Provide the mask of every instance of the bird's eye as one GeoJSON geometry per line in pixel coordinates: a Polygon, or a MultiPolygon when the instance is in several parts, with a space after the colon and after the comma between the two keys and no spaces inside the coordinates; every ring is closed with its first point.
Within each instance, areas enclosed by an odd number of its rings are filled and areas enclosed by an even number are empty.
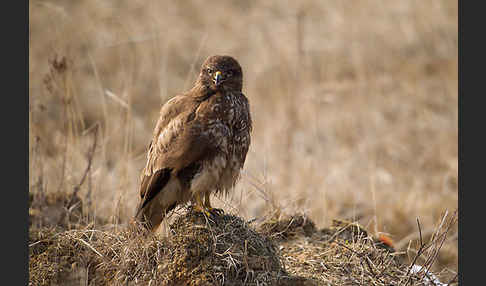
{"type": "Polygon", "coordinates": [[[210,68],[207,68],[207,72],[208,74],[212,74],[213,72],[214,71],[210,68]]]}

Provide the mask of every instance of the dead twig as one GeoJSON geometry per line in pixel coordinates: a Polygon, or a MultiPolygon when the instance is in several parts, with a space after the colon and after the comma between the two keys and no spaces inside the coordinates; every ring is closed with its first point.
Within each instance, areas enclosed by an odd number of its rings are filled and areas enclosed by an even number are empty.
{"type": "Polygon", "coordinates": [[[92,246],[88,243],[82,239],[81,238],[77,238],[75,239],[81,242],[93,251],[98,255],[101,257],[105,257],[99,252],[92,246]]]}
{"type": "Polygon", "coordinates": [[[98,125],[95,125],[97,126],[93,129],[94,135],[93,143],[90,150],[89,150],[87,155],[88,159],[88,164],[82,177],[79,183],[75,186],[70,198],[66,203],[65,206],[66,212],[61,215],[59,219],[58,224],[60,224],[65,218],[67,214],[68,216],[78,203],[74,204],[76,198],[78,193],[86,178],[91,169],[94,154],[97,144],[98,125]]]}
{"type": "Polygon", "coordinates": [[[80,188],[83,184],[91,168],[95,150],[96,149],[99,125],[95,125],[97,126],[93,129],[94,134],[94,138],[92,146],[88,153],[87,158],[88,156],[88,164],[84,173],[80,181],[74,188],[74,190],[70,200],[68,204],[66,205],[69,207],[73,201],[75,196],[77,196],[77,194],[80,188]]]}

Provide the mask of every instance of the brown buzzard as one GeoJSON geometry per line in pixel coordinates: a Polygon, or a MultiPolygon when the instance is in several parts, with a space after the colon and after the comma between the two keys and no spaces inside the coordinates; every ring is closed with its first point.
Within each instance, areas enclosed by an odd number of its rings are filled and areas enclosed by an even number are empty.
{"type": "Polygon", "coordinates": [[[168,212],[178,205],[191,201],[195,209],[208,215],[213,210],[210,203],[210,193],[228,193],[236,182],[243,167],[250,143],[250,134],[252,126],[248,100],[242,92],[242,69],[238,62],[230,56],[210,56],[202,65],[199,76],[193,88],[183,94],[175,96],[162,106],[148,151],[146,165],[141,175],[140,195],[141,199],[137,207],[135,219],[146,224],[148,229],[155,230],[168,212]]]}

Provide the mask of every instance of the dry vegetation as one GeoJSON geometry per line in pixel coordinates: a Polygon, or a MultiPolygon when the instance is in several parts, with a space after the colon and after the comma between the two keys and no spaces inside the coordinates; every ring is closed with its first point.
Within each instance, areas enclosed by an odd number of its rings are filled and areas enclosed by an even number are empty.
{"type": "MultiPolygon", "coordinates": [[[[437,280],[430,271],[450,230],[456,223],[456,215],[444,216],[442,223],[436,229],[431,240],[426,242],[421,239],[418,251],[411,263],[405,263],[403,253],[397,252],[382,239],[373,237],[359,224],[347,221],[335,220],[330,228],[317,229],[312,221],[304,215],[296,215],[284,218],[273,216],[262,222],[251,221],[247,222],[232,214],[213,215],[209,217],[193,212],[190,207],[179,213],[169,228],[169,235],[164,237],[148,233],[136,224],[94,227],[94,223],[87,223],[82,216],[83,204],[80,200],[71,205],[67,202],[60,220],[54,225],[38,228],[43,216],[31,215],[32,223],[29,233],[29,271],[30,285],[137,285],[314,285],[438,285],[426,283],[427,279],[437,280]],[[419,259],[424,259],[423,268],[428,271],[413,271],[413,267],[419,259]]],[[[57,200],[46,199],[42,205],[43,209],[51,207],[58,209],[57,200]]],[[[447,285],[454,285],[458,277],[452,277],[447,285]]],[[[70,196],[66,194],[66,201],[70,201],[70,196]]],[[[442,272],[439,277],[446,277],[442,272]]]]}
{"type": "MultiPolygon", "coordinates": [[[[136,231],[126,228],[138,199],[139,173],[144,164],[146,148],[162,103],[192,85],[201,62],[210,54],[230,54],[239,60],[244,70],[244,91],[250,101],[254,125],[251,146],[241,180],[230,198],[212,198],[216,205],[230,214],[221,218],[237,222],[234,227],[253,237],[252,244],[270,238],[278,258],[265,273],[237,264],[234,269],[245,269],[244,273],[222,275],[235,281],[274,281],[280,277],[300,277],[303,283],[366,284],[372,280],[338,280],[344,276],[370,278],[380,286],[395,276],[394,285],[420,282],[409,280],[408,267],[417,256],[416,264],[427,265],[445,281],[453,280],[458,268],[457,224],[448,218],[458,207],[458,109],[458,55],[457,1],[294,1],[284,5],[279,1],[221,1],[216,4],[205,1],[31,1],[29,5],[29,144],[31,214],[29,270],[47,281],[56,276],[59,269],[74,268],[69,279],[83,279],[97,285],[102,283],[96,274],[106,274],[114,281],[163,281],[171,270],[154,271],[170,255],[162,251],[168,242],[177,251],[176,240],[151,238],[143,240],[136,231]],[[336,218],[360,223],[368,233],[349,243],[328,241],[326,231],[336,218]],[[302,212],[313,224],[291,238],[276,236],[267,227],[274,222],[279,234],[289,234],[285,218],[302,212]],[[395,266],[389,256],[365,237],[378,237],[383,233],[390,237],[403,260],[395,266]],[[128,265],[138,257],[149,257],[147,265],[128,265]],[[420,239],[432,244],[422,255],[420,239]],[[59,268],[46,269],[42,261],[59,268]],[[247,269],[255,270],[255,275],[247,276],[247,269]]],[[[172,226],[191,222],[192,215],[183,220],[177,215],[164,226],[169,234],[172,226]]],[[[195,233],[176,227],[181,236],[195,233]]],[[[221,261],[208,256],[215,269],[221,261]]],[[[224,226],[207,224],[205,229],[217,229],[224,226]]],[[[208,251],[219,254],[217,247],[208,251]]]]}

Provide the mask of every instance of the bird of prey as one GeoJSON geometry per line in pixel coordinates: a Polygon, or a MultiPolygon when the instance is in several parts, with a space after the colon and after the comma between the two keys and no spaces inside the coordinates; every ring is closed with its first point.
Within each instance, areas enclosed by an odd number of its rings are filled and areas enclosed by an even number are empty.
{"type": "Polygon", "coordinates": [[[235,185],[245,161],[251,140],[250,135],[252,127],[248,99],[242,92],[243,77],[241,65],[232,57],[215,55],[208,58],[203,63],[194,87],[185,93],[174,96],[162,106],[147,153],[147,161],[141,175],[140,199],[135,216],[136,221],[143,222],[146,227],[153,231],[158,227],[166,214],[177,206],[191,201],[194,210],[210,215],[214,210],[210,203],[210,195],[214,193],[227,194],[235,185]]]}

